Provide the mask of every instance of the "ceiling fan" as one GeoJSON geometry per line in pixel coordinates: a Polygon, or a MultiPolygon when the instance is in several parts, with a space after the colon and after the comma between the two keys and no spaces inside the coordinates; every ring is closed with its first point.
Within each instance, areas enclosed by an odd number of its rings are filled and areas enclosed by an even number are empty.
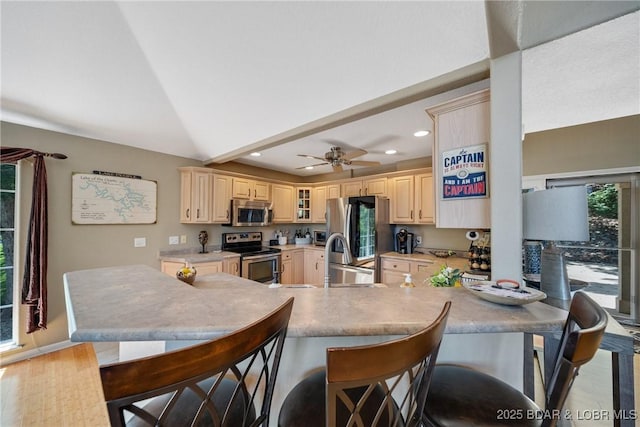
{"type": "MultiPolygon", "coordinates": [[[[359,149],[346,153],[338,146],[332,146],[329,152],[325,153],[324,158],[308,155],[298,154],[298,156],[313,159],[324,161],[321,163],[310,165],[311,166],[332,165],[334,172],[342,172],[343,170],[342,165],[367,166],[375,166],[380,165],[380,162],[374,161],[351,160],[353,159],[367,154],[367,151],[359,149]]],[[[296,169],[303,169],[310,166],[304,166],[296,169]]]]}

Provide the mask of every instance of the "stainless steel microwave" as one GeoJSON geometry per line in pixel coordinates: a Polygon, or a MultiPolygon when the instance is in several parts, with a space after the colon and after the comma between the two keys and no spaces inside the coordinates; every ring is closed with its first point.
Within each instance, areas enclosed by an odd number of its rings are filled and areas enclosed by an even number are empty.
{"type": "Polygon", "coordinates": [[[272,220],[272,203],[265,201],[256,201],[237,199],[231,199],[231,221],[230,225],[235,226],[266,226],[271,224],[272,220]]]}

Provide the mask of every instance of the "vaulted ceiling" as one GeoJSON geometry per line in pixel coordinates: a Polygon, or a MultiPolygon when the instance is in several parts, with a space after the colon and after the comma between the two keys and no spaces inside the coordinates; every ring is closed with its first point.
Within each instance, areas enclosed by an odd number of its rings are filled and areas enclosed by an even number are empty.
{"type": "Polygon", "coordinates": [[[423,107],[442,91],[487,78],[490,58],[523,49],[523,118],[525,131],[542,130],[639,113],[640,47],[638,2],[433,1],[411,2],[113,2],[1,2],[1,106],[2,120],[213,162],[235,160],[251,163],[248,152],[263,149],[262,164],[294,173],[296,168],[309,162],[296,154],[322,155],[333,144],[371,152],[361,159],[391,161],[378,152],[390,144],[408,159],[430,154],[429,138],[418,141],[410,134],[429,123],[423,107]]]}

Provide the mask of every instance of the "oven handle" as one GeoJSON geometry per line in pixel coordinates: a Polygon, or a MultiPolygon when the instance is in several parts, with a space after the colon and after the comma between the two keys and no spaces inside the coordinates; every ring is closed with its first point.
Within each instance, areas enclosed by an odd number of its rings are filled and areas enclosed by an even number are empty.
{"type": "Polygon", "coordinates": [[[281,255],[278,253],[272,253],[270,254],[252,255],[246,256],[242,256],[242,260],[249,260],[253,261],[257,260],[273,258],[275,259],[280,257],[281,255]]]}

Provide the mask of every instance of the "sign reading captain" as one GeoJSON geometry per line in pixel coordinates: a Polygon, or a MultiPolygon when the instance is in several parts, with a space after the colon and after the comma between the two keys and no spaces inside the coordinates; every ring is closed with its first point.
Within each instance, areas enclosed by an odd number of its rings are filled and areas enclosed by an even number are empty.
{"type": "Polygon", "coordinates": [[[487,154],[486,150],[487,144],[481,144],[473,146],[459,148],[442,153],[442,199],[456,199],[474,197],[487,197],[487,154]]]}

